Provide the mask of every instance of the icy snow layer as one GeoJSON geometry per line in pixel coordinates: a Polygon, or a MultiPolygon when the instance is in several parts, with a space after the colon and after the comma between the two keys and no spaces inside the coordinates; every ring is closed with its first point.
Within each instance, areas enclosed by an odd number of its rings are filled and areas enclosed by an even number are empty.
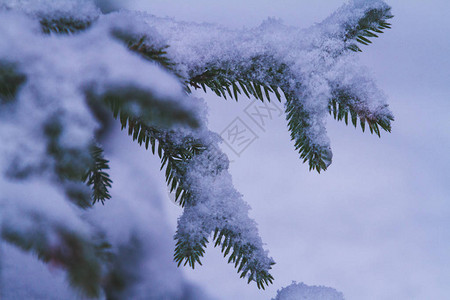
{"type": "Polygon", "coordinates": [[[299,283],[293,282],[292,284],[278,291],[277,296],[272,300],[298,300],[302,299],[307,300],[344,300],[343,294],[339,292],[332,288],[320,286],[308,286],[303,283],[299,283]]]}

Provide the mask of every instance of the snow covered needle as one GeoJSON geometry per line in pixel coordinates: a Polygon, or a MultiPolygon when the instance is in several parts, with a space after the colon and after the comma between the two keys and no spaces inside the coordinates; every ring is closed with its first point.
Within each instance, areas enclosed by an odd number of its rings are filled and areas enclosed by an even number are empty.
{"type": "MultiPolygon", "coordinates": [[[[248,217],[248,206],[234,187],[228,169],[228,157],[219,149],[220,138],[206,128],[205,103],[188,95],[192,88],[209,88],[219,96],[237,99],[241,95],[265,101],[285,96],[288,127],[301,159],[319,172],[331,165],[332,155],[325,126],[327,112],[338,120],[350,121],[379,135],[381,130],[390,131],[393,118],[383,94],[354,60],[355,53],[389,27],[390,7],[382,1],[350,1],[322,22],[305,30],[289,27],[270,19],[252,30],[231,30],[213,25],[181,22],[140,13],[122,11],[104,15],[89,1],[60,1],[4,0],[0,6],[0,169],[0,184],[9,191],[0,195],[0,206],[7,217],[2,219],[2,238],[22,248],[36,252],[47,261],[57,261],[68,270],[73,284],[91,296],[101,295],[101,288],[109,295],[117,286],[107,280],[122,274],[111,264],[105,263],[98,244],[106,244],[93,237],[108,236],[105,232],[99,233],[94,220],[88,222],[80,216],[93,202],[109,200],[112,181],[107,173],[108,161],[103,155],[100,134],[108,126],[107,115],[117,118],[133,139],[160,157],[168,185],[184,211],[177,224],[175,261],[194,267],[203,255],[210,237],[241,275],[262,288],[274,281],[270,271],[274,263],[265,250],[255,222],[248,217]],[[31,193],[36,186],[45,186],[54,197],[42,200],[39,207],[36,196],[22,200],[17,181],[31,193]],[[86,282],[78,265],[85,266],[97,275],[94,281],[86,282]],[[77,255],[53,255],[77,244],[77,255]],[[63,213],[65,223],[52,207],[63,213]],[[86,183],[93,188],[88,192],[86,183]]],[[[112,249],[107,255],[121,256],[112,249]]]]}

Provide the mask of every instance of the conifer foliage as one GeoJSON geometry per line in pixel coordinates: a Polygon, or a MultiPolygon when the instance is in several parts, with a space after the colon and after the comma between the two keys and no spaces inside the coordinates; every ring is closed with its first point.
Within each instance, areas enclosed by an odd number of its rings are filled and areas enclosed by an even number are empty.
{"type": "Polygon", "coordinates": [[[302,161],[308,163],[310,170],[323,171],[331,165],[332,155],[325,127],[326,114],[331,114],[336,120],[361,126],[380,136],[381,130],[390,131],[393,117],[382,93],[355,62],[354,56],[386,29],[390,28],[391,8],[382,1],[350,1],[325,20],[303,31],[270,19],[255,29],[229,30],[218,26],[181,22],[126,10],[103,15],[90,1],[60,1],[8,1],[0,6],[0,139],[8,142],[0,144],[0,184],[7,191],[0,196],[0,206],[7,216],[2,219],[2,239],[19,247],[35,253],[46,262],[57,261],[67,270],[70,282],[87,296],[96,297],[116,289],[127,290],[123,279],[110,261],[117,261],[119,253],[110,247],[93,222],[86,222],[82,215],[99,202],[105,205],[114,200],[109,192],[115,181],[108,175],[109,163],[103,150],[101,133],[109,124],[104,120],[113,117],[133,140],[160,157],[168,187],[184,210],[178,221],[174,259],[178,265],[199,265],[209,241],[219,248],[240,275],[263,289],[275,280],[270,272],[274,262],[263,247],[255,222],[248,217],[248,206],[234,187],[228,170],[229,160],[219,147],[220,137],[206,128],[204,102],[189,95],[193,89],[209,90],[226,99],[256,98],[261,101],[285,101],[286,118],[291,137],[302,161]],[[32,191],[37,182],[52,190],[55,196],[50,201],[66,213],[63,219],[50,209],[36,205],[36,197],[21,199],[17,184],[32,191]],[[63,255],[65,249],[71,249],[71,255],[63,255]]]}

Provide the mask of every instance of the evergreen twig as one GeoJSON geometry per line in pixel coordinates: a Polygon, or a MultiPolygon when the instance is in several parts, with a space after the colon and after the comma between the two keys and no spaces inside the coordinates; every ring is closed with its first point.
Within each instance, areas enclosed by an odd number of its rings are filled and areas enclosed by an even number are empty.
{"type": "Polygon", "coordinates": [[[348,44],[347,48],[355,52],[362,52],[361,48],[355,43],[356,42],[364,45],[368,45],[372,43],[371,38],[376,38],[386,30],[391,28],[391,24],[386,21],[393,18],[390,7],[386,6],[381,8],[375,9],[371,9],[365,12],[364,17],[360,19],[355,27],[349,26],[346,29],[346,33],[344,39],[348,44]]]}
{"type": "Polygon", "coordinates": [[[93,160],[91,168],[87,171],[82,180],[88,185],[92,187],[92,203],[93,205],[97,202],[104,204],[104,201],[109,200],[111,196],[108,189],[111,188],[112,181],[110,178],[109,174],[104,171],[109,169],[108,160],[104,159],[103,149],[98,146],[93,145],[91,149],[91,155],[93,160]]]}

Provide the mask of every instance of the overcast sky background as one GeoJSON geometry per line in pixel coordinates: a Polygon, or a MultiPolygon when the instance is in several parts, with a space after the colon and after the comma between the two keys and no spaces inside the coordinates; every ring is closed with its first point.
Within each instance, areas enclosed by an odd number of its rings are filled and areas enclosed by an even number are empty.
{"type": "MultiPolygon", "coordinates": [[[[274,118],[263,130],[253,127],[259,138],[238,158],[229,148],[223,147],[233,161],[231,169],[235,185],[252,208],[251,215],[259,225],[260,234],[276,264],[273,269],[274,285],[262,291],[240,279],[232,265],[228,265],[218,249],[208,248],[202,266],[193,271],[185,269],[187,276],[218,299],[269,299],[275,296],[277,289],[290,284],[292,280],[312,285],[327,285],[343,292],[347,299],[448,299],[450,292],[450,58],[449,20],[450,3],[444,0],[422,1],[387,1],[393,8],[393,29],[386,32],[360,55],[361,62],[369,67],[381,88],[389,97],[390,106],[396,118],[392,134],[383,134],[381,139],[329,118],[328,129],[334,155],[331,167],[323,174],[310,173],[307,166],[300,161],[289,137],[284,116],[274,118]]],[[[131,0],[130,7],[146,10],[158,16],[170,16],[180,20],[218,23],[229,27],[256,26],[268,17],[279,17],[291,26],[306,27],[321,21],[345,1],[265,0],[237,1],[131,0]]],[[[197,93],[210,104],[210,128],[219,133],[237,117],[254,127],[243,111],[251,101],[243,98],[239,103],[218,98],[211,94],[197,93]]],[[[180,209],[167,199],[166,203],[168,217],[174,232],[180,209]]],[[[160,179],[162,193],[166,193],[162,173],[160,179]]]]}

